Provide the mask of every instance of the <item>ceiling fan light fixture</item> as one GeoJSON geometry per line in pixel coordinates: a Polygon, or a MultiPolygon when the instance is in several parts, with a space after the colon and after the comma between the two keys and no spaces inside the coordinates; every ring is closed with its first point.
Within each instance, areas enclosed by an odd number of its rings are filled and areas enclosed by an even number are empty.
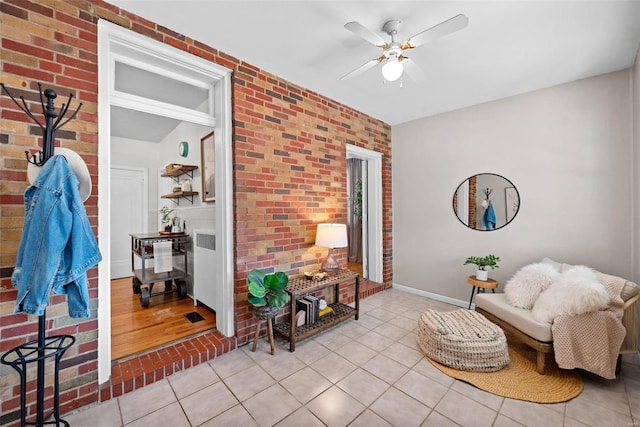
{"type": "Polygon", "coordinates": [[[393,56],[390,56],[385,63],[382,68],[382,72],[384,79],[391,82],[395,81],[400,78],[403,73],[404,69],[403,65],[398,61],[397,57],[393,56]]]}

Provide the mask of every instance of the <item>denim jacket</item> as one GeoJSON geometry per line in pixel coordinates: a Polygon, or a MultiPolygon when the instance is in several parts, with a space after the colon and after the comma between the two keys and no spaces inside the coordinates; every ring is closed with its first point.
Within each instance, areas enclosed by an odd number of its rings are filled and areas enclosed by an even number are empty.
{"type": "Polygon", "coordinates": [[[23,312],[30,314],[42,315],[48,302],[52,288],[57,294],[67,294],[69,315],[75,318],[90,317],[88,287],[86,272],[102,259],[97,243],[78,192],[78,179],[69,166],[65,157],[58,155],[52,157],[46,162],[35,181],[25,192],[24,198],[25,208],[25,220],[15,267],[11,280],[18,291],[15,313],[23,312]]]}

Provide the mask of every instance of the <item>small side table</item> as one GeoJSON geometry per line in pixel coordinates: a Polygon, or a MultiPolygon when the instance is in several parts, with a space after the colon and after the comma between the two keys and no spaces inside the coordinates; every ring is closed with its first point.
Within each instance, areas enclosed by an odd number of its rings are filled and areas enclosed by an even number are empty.
{"type": "MultiPolygon", "coordinates": [[[[272,318],[266,318],[267,326],[267,335],[270,345],[271,355],[275,354],[274,338],[273,331],[273,327],[272,318]]],[[[256,331],[254,339],[252,348],[252,352],[256,352],[257,343],[259,336],[263,319],[262,317],[258,317],[258,322],[256,327],[256,331]]]]}
{"type": "Polygon", "coordinates": [[[490,278],[485,281],[477,279],[474,275],[469,276],[467,280],[468,284],[473,286],[470,300],[468,309],[471,309],[472,301],[473,301],[474,293],[479,293],[481,288],[483,293],[484,293],[486,289],[491,289],[494,294],[495,290],[498,286],[498,282],[495,280],[490,278]]]}

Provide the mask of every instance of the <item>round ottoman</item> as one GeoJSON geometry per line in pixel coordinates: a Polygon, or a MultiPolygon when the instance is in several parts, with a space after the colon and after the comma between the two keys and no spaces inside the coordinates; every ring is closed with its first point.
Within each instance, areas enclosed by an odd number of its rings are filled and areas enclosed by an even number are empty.
{"type": "Polygon", "coordinates": [[[490,372],[499,370],[510,362],[505,334],[500,328],[475,311],[460,309],[448,312],[439,312],[428,308],[420,317],[418,321],[419,328],[417,342],[423,353],[428,357],[435,361],[458,370],[481,372],[490,372]]]}

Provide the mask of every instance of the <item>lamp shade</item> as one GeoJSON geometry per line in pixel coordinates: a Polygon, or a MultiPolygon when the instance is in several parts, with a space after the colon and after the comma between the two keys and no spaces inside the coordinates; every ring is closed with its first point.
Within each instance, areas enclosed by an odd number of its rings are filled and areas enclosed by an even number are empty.
{"type": "Polygon", "coordinates": [[[385,63],[382,68],[382,73],[385,80],[390,81],[394,81],[400,78],[403,73],[403,65],[399,61],[396,56],[390,56],[385,63]]]}
{"type": "Polygon", "coordinates": [[[330,248],[339,248],[348,246],[346,224],[328,223],[318,224],[315,244],[318,246],[330,248]]]}

